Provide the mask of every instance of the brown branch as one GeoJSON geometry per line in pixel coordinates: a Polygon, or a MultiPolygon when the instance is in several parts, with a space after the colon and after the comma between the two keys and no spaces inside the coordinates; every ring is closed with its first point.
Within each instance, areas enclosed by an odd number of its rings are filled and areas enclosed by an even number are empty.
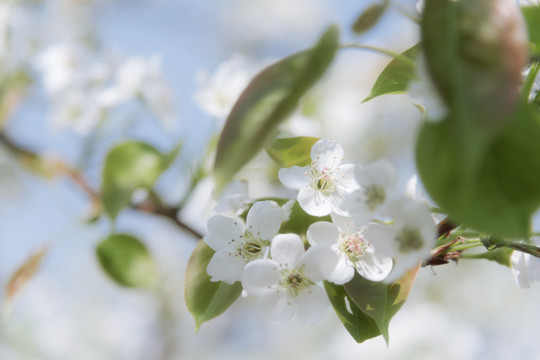
{"type": "MultiPolygon", "coordinates": [[[[99,192],[93,189],[80,172],[80,171],[58,160],[51,161],[42,157],[38,153],[27,149],[17,144],[4,133],[0,131],[0,144],[3,144],[12,154],[25,160],[32,160],[39,161],[50,166],[51,173],[55,176],[64,176],[68,178],[90,198],[95,208],[101,211],[102,207],[102,202],[99,192]]],[[[170,207],[163,205],[159,198],[152,193],[152,197],[139,204],[131,204],[130,208],[134,210],[161,216],[168,218],[172,221],[180,228],[198,240],[202,239],[203,235],[179,219],[177,215],[180,209],[176,207],[170,207]]]]}

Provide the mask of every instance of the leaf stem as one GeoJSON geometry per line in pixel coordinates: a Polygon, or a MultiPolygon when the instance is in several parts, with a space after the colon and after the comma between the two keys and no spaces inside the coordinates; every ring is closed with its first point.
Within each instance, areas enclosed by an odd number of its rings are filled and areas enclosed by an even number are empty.
{"type": "Polygon", "coordinates": [[[483,245],[489,250],[500,248],[508,248],[526,253],[536,257],[540,258],[540,247],[532,245],[521,243],[514,242],[502,239],[493,238],[482,238],[481,240],[483,245]]]}
{"type": "Polygon", "coordinates": [[[416,66],[416,63],[410,58],[404,55],[385,49],[364,44],[352,43],[344,44],[340,46],[342,49],[346,49],[353,48],[367,50],[386,55],[403,61],[414,67],[416,66]]]}
{"type": "MultiPolygon", "coordinates": [[[[77,187],[91,199],[93,205],[98,209],[102,209],[100,195],[98,191],[92,188],[80,171],[58,160],[53,162],[49,161],[36,152],[27,149],[17,144],[4,132],[0,132],[0,143],[14,155],[24,161],[26,159],[42,161],[51,165],[51,169],[54,170],[53,175],[60,176],[64,176],[71,180],[77,187]]],[[[129,208],[139,211],[167,217],[171,220],[180,228],[191,235],[197,240],[202,239],[203,235],[193,228],[179,219],[177,215],[181,208],[179,207],[169,207],[163,204],[157,194],[151,193],[150,197],[147,201],[140,204],[132,204],[129,208]]]]}

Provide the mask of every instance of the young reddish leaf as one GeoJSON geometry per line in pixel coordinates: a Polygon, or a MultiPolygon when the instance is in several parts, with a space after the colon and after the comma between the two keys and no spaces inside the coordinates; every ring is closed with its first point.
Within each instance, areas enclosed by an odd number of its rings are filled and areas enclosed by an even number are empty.
{"type": "Polygon", "coordinates": [[[8,300],[13,298],[16,294],[37,272],[44,256],[48,250],[45,247],[33,254],[19,267],[11,277],[8,282],[6,286],[6,297],[8,300]]]}

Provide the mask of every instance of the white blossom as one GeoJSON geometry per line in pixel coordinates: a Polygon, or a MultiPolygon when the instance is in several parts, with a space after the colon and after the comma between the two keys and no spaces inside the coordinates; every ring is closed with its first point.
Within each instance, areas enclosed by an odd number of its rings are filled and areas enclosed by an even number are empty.
{"type": "Polygon", "coordinates": [[[380,281],[386,278],[392,269],[392,259],[388,257],[379,257],[375,252],[374,248],[363,236],[363,227],[358,227],[348,218],[333,214],[332,219],[333,223],[323,221],[314,223],[309,228],[306,234],[309,242],[313,246],[319,246],[331,248],[339,257],[339,261],[333,273],[329,276],[328,280],[339,285],[349,282],[353,277],[356,270],[361,276],[372,281],[380,281]]]}
{"type": "Polygon", "coordinates": [[[228,115],[237,99],[248,84],[254,73],[254,67],[243,57],[238,55],[220,64],[212,75],[207,72],[202,70],[197,73],[197,80],[198,89],[194,94],[194,100],[202,111],[221,120],[228,115]]]}
{"type": "Polygon", "coordinates": [[[259,296],[258,304],[261,315],[269,322],[275,324],[283,324],[290,320],[296,312],[297,319],[306,324],[312,325],[321,321],[325,315],[329,302],[324,290],[315,283],[327,279],[333,271],[337,263],[337,255],[331,249],[323,247],[310,247],[306,252],[302,241],[297,234],[282,234],[275,237],[272,242],[270,251],[272,259],[262,259],[253,261],[247,265],[242,278],[242,284],[247,294],[259,296]]]}
{"type": "Polygon", "coordinates": [[[170,127],[174,124],[176,115],[171,92],[162,74],[162,60],[160,55],[156,54],[149,57],[134,56],[125,60],[117,69],[114,83],[110,86],[102,91],[99,97],[100,104],[105,107],[113,107],[134,99],[141,99],[148,108],[157,115],[159,119],[165,127],[170,127]]]}
{"type": "MultiPolygon", "coordinates": [[[[514,251],[511,257],[511,268],[517,284],[522,288],[530,288],[532,283],[540,280],[540,258],[534,256],[529,254],[518,251],[514,251]]],[[[540,242],[537,237],[534,242],[537,246],[540,242]]]]}
{"type": "Polygon", "coordinates": [[[252,201],[248,193],[248,186],[247,181],[243,180],[236,180],[229,183],[224,189],[221,195],[215,208],[214,209],[216,212],[223,213],[230,211],[238,215],[242,213],[252,201]]]}
{"type": "Polygon", "coordinates": [[[239,219],[235,219],[216,214],[208,220],[208,234],[203,238],[206,244],[216,251],[208,264],[207,271],[213,281],[221,281],[231,284],[241,279],[245,265],[254,260],[262,258],[267,255],[271,239],[277,234],[283,219],[283,211],[275,202],[267,201],[261,201],[254,204],[247,214],[246,225],[239,219]]]}
{"type": "Polygon", "coordinates": [[[371,223],[367,225],[363,232],[364,238],[372,244],[377,252],[383,256],[391,257],[394,261],[393,269],[385,281],[390,283],[398,279],[424,259],[430,256],[430,252],[434,245],[437,238],[436,226],[428,207],[423,203],[417,202],[405,197],[395,198],[385,209],[385,214],[391,218],[390,223],[371,223]]]}
{"type": "Polygon", "coordinates": [[[292,189],[299,190],[297,200],[304,211],[311,215],[318,216],[324,216],[333,212],[344,215],[348,213],[342,209],[341,206],[346,196],[359,188],[354,178],[354,173],[356,165],[350,164],[341,164],[344,153],[342,146],[336,141],[325,139],[321,139],[312,146],[311,153],[311,157],[312,161],[310,166],[302,167],[296,166],[280,169],[278,176],[281,182],[287,187],[292,189]]]}
{"type": "Polygon", "coordinates": [[[343,208],[349,212],[354,218],[354,222],[358,224],[362,224],[371,220],[377,212],[383,211],[385,206],[396,196],[396,190],[394,189],[398,179],[398,175],[396,170],[388,160],[383,159],[364,167],[356,166],[355,178],[360,188],[349,195],[344,201],[343,208]]]}

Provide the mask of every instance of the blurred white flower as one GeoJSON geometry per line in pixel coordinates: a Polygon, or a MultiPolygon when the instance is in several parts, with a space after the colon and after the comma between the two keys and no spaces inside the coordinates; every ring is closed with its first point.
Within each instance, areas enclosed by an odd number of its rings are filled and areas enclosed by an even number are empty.
{"type": "Polygon", "coordinates": [[[343,215],[347,215],[341,207],[345,197],[358,188],[358,185],[354,179],[354,173],[356,165],[350,164],[341,164],[344,153],[342,146],[336,141],[325,139],[321,139],[312,146],[311,153],[311,157],[312,161],[311,166],[302,167],[296,166],[280,169],[278,175],[281,182],[287,187],[292,189],[299,190],[297,200],[304,211],[311,215],[318,216],[324,216],[334,212],[343,215]]]}
{"type": "Polygon", "coordinates": [[[73,91],[65,94],[59,101],[53,102],[51,112],[51,126],[54,131],[59,131],[69,129],[82,136],[89,134],[98,124],[103,117],[103,113],[96,100],[95,95],[91,93],[85,94],[79,91],[73,91]]]}
{"type": "Polygon", "coordinates": [[[363,232],[364,238],[372,244],[379,255],[391,257],[394,261],[394,266],[391,272],[385,281],[390,283],[397,280],[409,270],[429,256],[437,238],[437,233],[435,223],[427,206],[406,197],[395,198],[386,208],[384,214],[391,217],[392,221],[388,223],[371,223],[367,225],[363,232]]]}
{"type": "Polygon", "coordinates": [[[114,83],[102,91],[98,98],[101,106],[106,107],[113,107],[134,99],[141,99],[148,108],[156,114],[161,123],[167,128],[172,126],[175,122],[176,115],[171,92],[163,77],[161,65],[162,60],[159,55],[155,54],[147,58],[139,56],[134,56],[127,59],[117,69],[114,83]]]}
{"type": "Polygon", "coordinates": [[[82,72],[83,64],[86,55],[80,47],[75,45],[60,42],[52,44],[48,47],[38,56],[36,66],[43,74],[43,84],[45,89],[50,96],[57,96],[66,91],[80,81],[80,77],[82,72]]]}
{"type": "Polygon", "coordinates": [[[335,269],[327,280],[339,285],[347,283],[353,278],[355,270],[363,277],[372,281],[381,281],[387,277],[392,268],[392,259],[388,257],[379,257],[370,243],[363,238],[362,227],[358,227],[352,222],[350,218],[340,216],[333,214],[332,219],[333,223],[323,221],[314,223],[310,226],[306,234],[309,243],[313,246],[319,246],[331,248],[339,257],[338,263],[335,269]]]}
{"type": "Polygon", "coordinates": [[[364,224],[371,220],[377,212],[383,210],[386,205],[392,198],[396,196],[395,186],[398,179],[398,172],[388,160],[383,159],[364,167],[356,166],[355,179],[361,187],[349,195],[345,200],[342,207],[354,217],[354,222],[358,224],[364,224]]]}
{"type": "Polygon", "coordinates": [[[225,188],[215,208],[214,209],[216,212],[223,213],[230,211],[237,215],[241,214],[247,207],[252,201],[248,193],[248,186],[247,181],[243,180],[236,180],[229,183],[225,188]]]}
{"type": "Polygon", "coordinates": [[[422,13],[423,11],[424,6],[425,4],[425,0],[418,0],[415,7],[418,13],[422,13]]]}
{"type": "MultiPolygon", "coordinates": [[[[533,256],[529,254],[518,251],[514,251],[511,257],[511,268],[517,284],[522,288],[530,288],[532,283],[540,280],[540,258],[533,256]]],[[[540,242],[538,238],[534,238],[533,243],[540,246],[540,242]]]]}
{"type": "Polygon", "coordinates": [[[216,214],[208,220],[208,233],[203,239],[207,245],[216,251],[208,264],[207,271],[213,281],[221,281],[231,284],[241,279],[246,264],[256,259],[264,258],[267,254],[271,238],[277,234],[283,219],[283,211],[275,202],[267,201],[261,201],[254,204],[248,213],[245,227],[240,219],[235,219],[216,214]]]}
{"type": "Polygon", "coordinates": [[[223,35],[230,36],[233,41],[255,44],[259,45],[267,41],[278,41],[282,43],[297,44],[310,39],[313,34],[320,30],[320,24],[324,22],[331,9],[326,2],[319,0],[297,0],[293,1],[283,0],[261,0],[257,1],[247,0],[233,0],[228,3],[226,16],[221,17],[227,32],[223,35]]]}
{"type": "Polygon", "coordinates": [[[337,255],[330,248],[320,247],[310,247],[306,252],[303,243],[299,236],[295,234],[282,234],[276,236],[272,241],[270,250],[272,259],[262,259],[253,261],[247,265],[242,278],[242,284],[245,291],[250,295],[259,296],[258,304],[261,315],[269,322],[275,324],[283,324],[289,321],[295,313],[300,321],[308,325],[312,325],[321,321],[325,316],[329,303],[326,292],[314,282],[322,281],[328,278],[337,264],[337,255]]]}
{"type": "Polygon", "coordinates": [[[245,89],[257,69],[242,56],[237,55],[219,65],[211,76],[206,70],[199,70],[196,80],[198,88],[193,97],[196,103],[202,111],[221,120],[225,119],[228,115],[241,93],[245,89]]]}
{"type": "Polygon", "coordinates": [[[416,78],[411,81],[408,86],[408,95],[419,105],[423,107],[426,114],[427,119],[431,121],[441,121],[448,113],[448,109],[440,95],[438,90],[432,80],[428,71],[426,60],[424,55],[422,53],[417,59],[417,63],[415,72],[416,78]]]}
{"type": "Polygon", "coordinates": [[[6,74],[12,71],[26,61],[31,54],[32,44],[35,33],[32,29],[33,21],[31,15],[23,2],[13,1],[4,1],[0,3],[0,57],[1,67],[0,72],[6,74]]]}

